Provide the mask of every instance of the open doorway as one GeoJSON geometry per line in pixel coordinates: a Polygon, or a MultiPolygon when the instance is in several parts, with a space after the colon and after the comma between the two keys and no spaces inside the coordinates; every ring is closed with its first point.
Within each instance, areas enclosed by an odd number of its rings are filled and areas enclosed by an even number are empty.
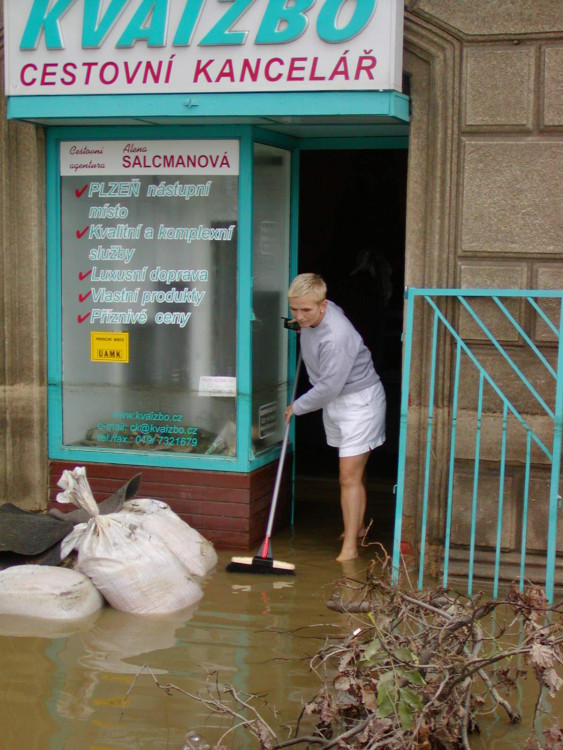
{"type": "MultiPolygon", "coordinates": [[[[386,443],[372,454],[368,463],[368,515],[375,510],[378,523],[393,522],[392,486],[395,482],[398,450],[405,245],[407,149],[385,150],[356,150],[302,151],[300,166],[299,251],[298,272],[319,272],[326,280],[330,299],[341,306],[362,336],[372,355],[386,391],[387,407],[386,443]]],[[[339,501],[337,450],[326,446],[320,411],[296,419],[296,496],[314,500],[339,501]]],[[[308,387],[307,375],[303,372],[299,384],[300,394],[308,387]]]]}

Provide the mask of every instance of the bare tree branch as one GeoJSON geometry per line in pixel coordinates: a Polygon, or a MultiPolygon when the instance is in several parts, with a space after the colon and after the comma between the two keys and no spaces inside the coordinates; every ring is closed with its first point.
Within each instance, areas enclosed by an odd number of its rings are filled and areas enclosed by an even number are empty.
{"type": "MultiPolygon", "coordinates": [[[[514,687],[525,666],[530,667],[540,686],[533,719],[541,714],[543,689],[553,695],[563,680],[563,603],[550,607],[543,591],[534,585],[522,592],[513,586],[505,601],[486,601],[479,595],[468,597],[442,589],[407,592],[387,582],[380,572],[388,567],[384,559],[377,570],[374,564],[368,569],[365,584],[345,579],[338,581],[327,606],[350,616],[352,629],[346,637],[325,639],[309,661],[310,670],[319,679],[319,691],[301,711],[291,737],[283,736],[273,720],[267,720],[257,702],[259,696],[243,694],[230,685],[220,686],[216,676],[214,692],[196,696],[172,684],[161,685],[151,672],[156,685],[170,694],[173,690],[201,703],[211,711],[231,718],[234,724],[222,734],[221,742],[235,729],[242,729],[257,740],[262,750],[281,750],[303,747],[319,750],[442,750],[455,747],[464,750],[470,749],[470,734],[483,715],[502,709],[513,724],[521,718],[501,692],[514,687]]],[[[542,744],[534,733],[527,746],[556,747],[560,731],[555,724],[542,744]]],[[[276,720],[274,709],[263,701],[264,706],[276,720]]],[[[127,692],[126,699],[135,686],[138,674],[127,692]]]]}

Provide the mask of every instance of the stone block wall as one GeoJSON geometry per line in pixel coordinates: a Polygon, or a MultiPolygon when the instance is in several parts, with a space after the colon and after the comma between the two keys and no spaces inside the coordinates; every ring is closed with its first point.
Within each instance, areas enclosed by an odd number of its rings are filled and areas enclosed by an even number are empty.
{"type": "MultiPolygon", "coordinates": [[[[46,508],[47,468],[46,356],[45,165],[44,130],[31,125],[7,121],[4,91],[3,38],[0,59],[0,317],[2,328],[0,379],[0,502],[10,501],[27,510],[37,510],[46,508]]],[[[0,32],[3,26],[0,14],[0,32]]]]}
{"type": "MultiPolygon", "coordinates": [[[[533,3],[430,0],[407,1],[405,52],[405,70],[411,76],[412,116],[410,148],[409,179],[406,285],[450,288],[563,289],[563,14],[559,0],[539,0],[533,3]]],[[[456,477],[454,491],[457,513],[453,521],[452,542],[462,547],[469,543],[468,512],[471,502],[478,379],[467,367],[462,376],[456,450],[456,477]]],[[[486,463],[480,484],[477,521],[478,543],[485,550],[495,544],[501,429],[501,407],[493,392],[485,390],[481,451],[486,463]]],[[[411,422],[416,436],[410,441],[405,512],[420,523],[421,491],[426,445],[425,422],[429,317],[415,343],[411,422]]],[[[519,403],[531,423],[550,446],[553,425],[533,397],[522,388],[494,354],[483,333],[465,312],[456,321],[491,373],[501,381],[509,396],[519,403]]],[[[502,548],[517,550],[521,540],[525,436],[513,423],[509,428],[502,548]]],[[[538,391],[553,405],[555,383],[530,353],[517,332],[491,307],[479,302],[475,305],[538,391]]],[[[533,518],[529,527],[529,546],[542,555],[546,544],[549,474],[545,455],[534,447],[530,496],[533,518]]],[[[453,362],[451,347],[443,358],[439,374],[434,450],[437,461],[446,464],[449,454],[449,418],[453,362]]],[[[551,364],[557,360],[554,333],[520,300],[506,306],[535,342],[542,345],[551,364]]],[[[439,499],[430,514],[431,542],[444,540],[446,469],[437,469],[432,492],[439,499]]],[[[557,325],[560,315],[553,303],[542,304],[557,325]]],[[[563,529],[558,530],[563,547],[563,529]]]]}

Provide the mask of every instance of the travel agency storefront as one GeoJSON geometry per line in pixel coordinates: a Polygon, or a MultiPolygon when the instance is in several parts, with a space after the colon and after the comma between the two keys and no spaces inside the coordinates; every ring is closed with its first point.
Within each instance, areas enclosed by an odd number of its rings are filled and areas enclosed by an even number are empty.
{"type": "Polygon", "coordinates": [[[49,478],[52,489],[64,468],[85,464],[94,491],[102,498],[140,470],[143,494],[161,498],[218,545],[247,549],[262,535],[284,426],[282,417],[293,375],[296,339],[283,325],[288,283],[298,267],[300,155],[304,150],[405,148],[408,129],[408,97],[401,93],[403,13],[400,1],[258,3],[195,0],[83,2],[25,0],[4,5],[7,117],[44,127],[46,160],[46,337],[49,478]]]}
{"type": "MultiPolygon", "coordinates": [[[[396,467],[404,286],[434,288],[563,288],[560,203],[563,132],[561,4],[556,0],[511,4],[510,15],[502,1],[452,3],[436,0],[267,0],[4,0],[5,117],[1,117],[3,306],[5,367],[3,372],[2,497],[28,509],[45,509],[62,469],[83,463],[100,499],[140,470],[142,495],[160,497],[219,546],[251,549],[263,533],[283,427],[281,415],[293,377],[295,334],[283,328],[288,280],[296,271],[317,270],[327,278],[332,297],[353,317],[373,351],[389,399],[388,442],[375,468],[391,478],[396,467]]],[[[420,477],[426,458],[426,432],[414,429],[408,441],[403,537],[413,539],[423,501],[420,477]]],[[[518,447],[507,458],[504,547],[512,549],[521,537],[523,469],[518,447]]],[[[302,423],[295,439],[297,467],[303,449],[310,473],[317,477],[330,465],[316,426],[302,423]]],[[[422,330],[412,361],[409,421],[425,412],[422,357],[432,333],[422,330]]],[[[443,541],[445,473],[434,493],[440,504],[430,521],[437,550],[443,541]]],[[[454,459],[461,469],[475,447],[472,430],[459,430],[454,459]]],[[[435,379],[445,395],[451,378],[452,356],[440,361],[435,379]]],[[[529,470],[540,505],[545,468],[540,462],[529,470]]],[[[478,507],[486,530],[495,505],[485,502],[478,507]]],[[[432,454],[445,465],[449,448],[443,443],[432,454]]],[[[445,407],[434,416],[440,427],[450,418],[445,407]]],[[[538,525],[532,546],[541,551],[543,532],[538,525]]],[[[463,523],[455,540],[465,546],[463,523]]],[[[491,449],[489,468],[500,462],[491,449]]],[[[455,489],[469,498],[462,482],[455,489]]]]}

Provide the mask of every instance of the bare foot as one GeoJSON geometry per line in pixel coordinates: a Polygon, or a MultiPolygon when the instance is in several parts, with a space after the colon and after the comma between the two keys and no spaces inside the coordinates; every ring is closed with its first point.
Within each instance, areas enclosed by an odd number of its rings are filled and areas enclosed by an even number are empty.
{"type": "Polygon", "coordinates": [[[343,547],[339,555],[336,559],[337,562],[342,562],[354,559],[358,557],[357,548],[347,548],[343,547]]]}

